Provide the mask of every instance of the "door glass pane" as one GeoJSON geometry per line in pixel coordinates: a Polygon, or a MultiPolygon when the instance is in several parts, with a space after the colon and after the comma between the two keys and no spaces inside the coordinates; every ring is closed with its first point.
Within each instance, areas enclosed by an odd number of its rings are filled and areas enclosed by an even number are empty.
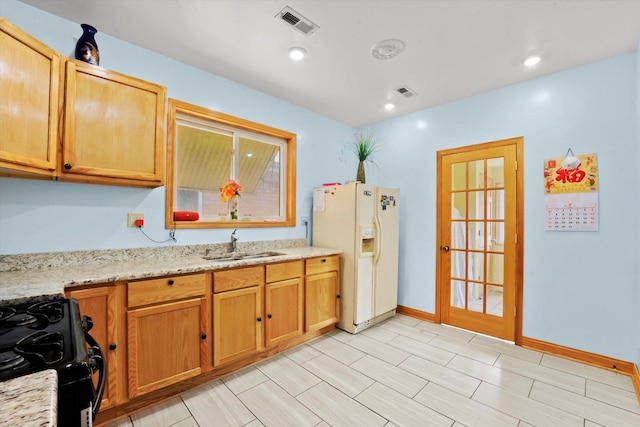
{"type": "Polygon", "coordinates": [[[469,249],[476,250],[484,250],[484,223],[477,221],[467,223],[469,231],[468,235],[469,237],[468,241],[469,249]]]}
{"type": "Polygon", "coordinates": [[[450,304],[454,307],[465,308],[465,282],[458,280],[451,280],[451,300],[450,304]]]}
{"type": "Polygon", "coordinates": [[[453,249],[462,249],[462,250],[466,249],[465,223],[464,221],[454,221],[451,225],[451,238],[450,247],[453,249]]]}
{"type": "Polygon", "coordinates": [[[487,183],[487,187],[499,187],[503,186],[504,180],[504,157],[497,158],[487,159],[487,173],[490,178],[487,183]]]}
{"type": "Polygon", "coordinates": [[[504,219],[504,190],[491,190],[487,191],[487,219],[504,219]]]}
{"type": "Polygon", "coordinates": [[[469,189],[479,189],[485,187],[484,179],[485,175],[484,166],[484,160],[478,160],[476,161],[469,162],[469,189]]]}
{"type": "Polygon", "coordinates": [[[498,284],[503,284],[504,254],[499,254],[487,253],[487,282],[498,284]]]}
{"type": "Polygon", "coordinates": [[[459,192],[457,193],[452,193],[451,196],[452,199],[451,212],[452,219],[464,219],[466,212],[466,200],[467,196],[465,192],[459,192]]]}
{"type": "Polygon", "coordinates": [[[457,278],[465,279],[466,277],[465,273],[466,263],[466,256],[464,251],[453,250],[449,253],[451,253],[451,276],[457,278]]]}
{"type": "Polygon", "coordinates": [[[480,281],[484,281],[484,256],[485,256],[483,252],[470,252],[468,255],[468,263],[469,273],[468,278],[473,280],[480,281]]]}
{"type": "Polygon", "coordinates": [[[478,191],[472,191],[468,193],[468,204],[469,208],[468,211],[469,219],[484,219],[484,190],[480,190],[478,191]]]}
{"type": "Polygon", "coordinates": [[[468,310],[479,312],[484,312],[484,303],[483,305],[484,297],[484,285],[480,284],[473,283],[469,285],[469,291],[467,297],[467,306],[468,310]]]}
{"type": "Polygon", "coordinates": [[[451,190],[455,191],[464,190],[466,189],[466,163],[454,163],[451,167],[451,180],[452,186],[451,190]]]}
{"type": "Polygon", "coordinates": [[[503,288],[499,286],[495,286],[487,285],[486,306],[486,313],[502,317],[503,315],[503,288]]]}

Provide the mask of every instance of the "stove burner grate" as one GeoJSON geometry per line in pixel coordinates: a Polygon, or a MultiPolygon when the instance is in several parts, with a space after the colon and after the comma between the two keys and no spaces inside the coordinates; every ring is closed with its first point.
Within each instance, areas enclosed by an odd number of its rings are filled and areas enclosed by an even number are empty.
{"type": "Polygon", "coordinates": [[[8,319],[16,313],[16,309],[9,307],[0,307],[0,322],[4,321],[8,319]]]}
{"type": "Polygon", "coordinates": [[[17,342],[14,351],[29,360],[42,365],[49,366],[61,361],[64,356],[64,339],[62,333],[58,332],[54,332],[48,333],[44,331],[38,331],[24,338],[17,342]]]}
{"type": "Polygon", "coordinates": [[[21,364],[26,360],[22,356],[12,351],[8,351],[0,353],[0,371],[5,371],[13,368],[21,364]]]}
{"type": "Polygon", "coordinates": [[[28,307],[26,311],[27,313],[37,317],[42,317],[46,319],[49,323],[54,323],[58,322],[63,318],[64,312],[63,306],[61,303],[54,301],[47,301],[34,304],[28,307]]]}
{"type": "Polygon", "coordinates": [[[19,326],[27,326],[32,325],[38,323],[38,319],[37,317],[27,313],[18,313],[20,314],[15,314],[5,320],[7,325],[16,327],[19,326]]]}

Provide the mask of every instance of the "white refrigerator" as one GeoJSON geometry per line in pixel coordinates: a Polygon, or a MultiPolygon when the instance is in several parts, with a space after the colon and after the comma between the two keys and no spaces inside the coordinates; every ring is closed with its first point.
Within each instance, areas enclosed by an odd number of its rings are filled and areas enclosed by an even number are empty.
{"type": "Polygon", "coordinates": [[[400,189],[377,187],[356,182],[351,184],[325,186],[314,191],[313,204],[313,246],[341,249],[340,315],[339,328],[351,333],[356,333],[394,315],[397,307],[400,189]]]}

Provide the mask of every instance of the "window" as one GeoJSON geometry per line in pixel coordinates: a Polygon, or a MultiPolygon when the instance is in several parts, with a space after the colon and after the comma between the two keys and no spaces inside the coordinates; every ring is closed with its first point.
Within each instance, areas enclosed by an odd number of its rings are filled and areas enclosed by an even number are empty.
{"type": "Polygon", "coordinates": [[[178,101],[170,98],[168,121],[166,199],[166,228],[268,227],[295,225],[295,162],[296,138],[294,134],[178,101]],[[228,202],[222,202],[220,189],[232,179],[242,187],[240,194],[228,202]],[[199,221],[176,221],[173,213],[181,211],[198,212],[199,221]]]}

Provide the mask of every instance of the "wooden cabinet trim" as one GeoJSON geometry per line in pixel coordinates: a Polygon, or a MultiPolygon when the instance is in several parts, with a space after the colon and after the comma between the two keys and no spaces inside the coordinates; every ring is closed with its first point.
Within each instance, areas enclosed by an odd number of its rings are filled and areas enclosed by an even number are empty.
{"type": "Polygon", "coordinates": [[[293,260],[295,261],[290,261],[271,264],[266,264],[266,283],[270,283],[304,276],[304,265],[302,260],[293,260]]]}
{"type": "Polygon", "coordinates": [[[249,267],[245,267],[213,272],[213,292],[215,293],[255,286],[262,285],[265,283],[265,265],[258,265],[260,266],[249,267]]]}
{"type": "Polygon", "coordinates": [[[333,255],[331,256],[319,257],[307,259],[305,262],[306,275],[311,275],[331,271],[335,271],[339,270],[340,263],[338,255],[333,255]]]}
{"type": "Polygon", "coordinates": [[[207,283],[206,274],[201,274],[185,275],[129,282],[127,290],[129,308],[195,297],[207,294],[207,283]]]}

